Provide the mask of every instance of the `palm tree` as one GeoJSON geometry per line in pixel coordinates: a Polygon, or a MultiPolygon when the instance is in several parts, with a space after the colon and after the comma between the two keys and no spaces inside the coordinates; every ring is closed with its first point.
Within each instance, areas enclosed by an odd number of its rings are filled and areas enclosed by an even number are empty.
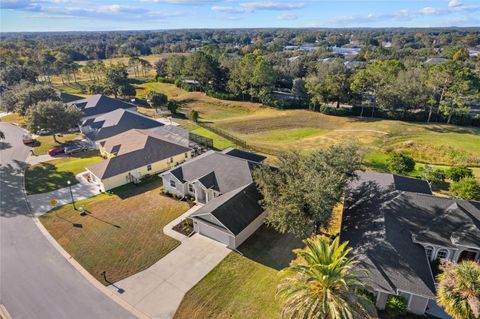
{"type": "Polygon", "coordinates": [[[440,281],[437,290],[437,301],[440,306],[444,307],[445,311],[451,316],[456,319],[476,319],[480,318],[480,264],[473,261],[465,261],[458,264],[445,262],[440,268],[444,271],[436,278],[440,281]]]}
{"type": "Polygon", "coordinates": [[[338,237],[332,241],[324,236],[317,236],[303,241],[306,247],[302,249],[293,250],[297,257],[289,267],[280,272],[282,278],[277,290],[277,297],[283,302],[282,313],[282,318],[310,318],[333,319],[376,318],[376,311],[371,301],[360,291],[366,287],[360,281],[360,277],[358,272],[353,271],[353,266],[357,263],[356,259],[346,257],[352,248],[347,248],[348,241],[340,245],[338,237]]]}

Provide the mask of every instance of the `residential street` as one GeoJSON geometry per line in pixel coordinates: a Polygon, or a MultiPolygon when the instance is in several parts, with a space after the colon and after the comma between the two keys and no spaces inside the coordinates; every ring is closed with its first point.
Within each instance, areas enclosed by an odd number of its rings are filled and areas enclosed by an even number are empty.
{"type": "Polygon", "coordinates": [[[25,161],[31,149],[22,144],[21,137],[23,130],[15,126],[0,122],[0,128],[5,134],[6,139],[0,142],[0,158],[1,162],[0,175],[0,304],[4,304],[13,319],[29,318],[48,319],[67,318],[71,319],[90,318],[134,318],[134,316],[110,299],[86,280],[49,242],[36,226],[32,217],[28,215],[27,206],[22,188],[22,178],[25,161]]]}

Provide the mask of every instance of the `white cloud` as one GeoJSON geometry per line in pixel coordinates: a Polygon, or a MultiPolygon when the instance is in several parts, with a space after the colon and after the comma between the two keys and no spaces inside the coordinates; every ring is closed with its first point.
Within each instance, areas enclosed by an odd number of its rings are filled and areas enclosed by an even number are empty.
{"type": "Polygon", "coordinates": [[[284,2],[277,2],[268,1],[264,2],[249,2],[241,3],[240,6],[253,10],[287,10],[300,9],[305,7],[305,3],[301,2],[290,2],[292,3],[284,2]]]}
{"type": "Polygon", "coordinates": [[[277,15],[277,19],[282,20],[295,20],[301,17],[302,16],[298,14],[288,13],[283,13],[278,16],[277,15]]]}
{"type": "Polygon", "coordinates": [[[301,2],[278,2],[269,1],[265,2],[248,2],[240,3],[239,6],[213,6],[210,8],[214,11],[227,13],[234,14],[240,14],[253,13],[259,10],[291,10],[300,9],[305,7],[305,3],[301,2]]]}
{"type": "Polygon", "coordinates": [[[451,0],[450,2],[449,0],[448,7],[458,7],[463,5],[462,3],[457,0],[451,0]]]}
{"type": "Polygon", "coordinates": [[[235,7],[225,6],[214,6],[210,8],[214,11],[227,13],[234,14],[241,14],[250,12],[250,11],[244,8],[235,7]]]}
{"type": "Polygon", "coordinates": [[[442,10],[441,10],[437,8],[429,7],[425,7],[417,11],[419,12],[419,13],[427,15],[437,14],[441,13],[442,10]]]}

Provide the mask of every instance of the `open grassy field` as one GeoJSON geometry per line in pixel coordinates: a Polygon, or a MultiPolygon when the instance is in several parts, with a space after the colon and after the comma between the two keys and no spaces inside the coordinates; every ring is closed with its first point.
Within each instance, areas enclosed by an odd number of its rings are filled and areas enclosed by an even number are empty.
{"type": "Polygon", "coordinates": [[[64,249],[98,280],[104,284],[112,283],[132,275],[149,267],[179,245],[178,241],[165,235],[162,230],[165,225],[188,210],[189,206],[186,202],[180,202],[168,197],[161,195],[161,180],[156,180],[139,186],[131,185],[78,202],[76,207],[83,206],[87,213],[82,216],[69,205],[59,207],[40,217],[40,221],[64,249]],[[106,281],[101,272],[105,272],[106,277],[109,282],[106,281]]]}
{"type": "Polygon", "coordinates": [[[63,144],[67,144],[72,141],[81,137],[80,133],[74,133],[72,134],[67,134],[57,135],[56,138],[58,142],[55,141],[52,135],[42,136],[38,136],[35,140],[33,151],[36,156],[41,155],[47,154],[48,150],[52,148],[63,144]]]}
{"type": "Polygon", "coordinates": [[[404,151],[409,153],[419,162],[440,165],[465,165],[480,167],[480,128],[464,127],[441,124],[427,124],[367,118],[330,116],[305,110],[279,110],[262,106],[257,103],[218,100],[207,96],[200,92],[188,92],[170,84],[154,82],[140,85],[137,92],[139,97],[144,96],[149,89],[164,93],[171,99],[178,100],[182,105],[181,111],[188,114],[193,108],[200,113],[200,120],[212,123],[216,126],[244,140],[251,145],[276,152],[295,149],[305,151],[313,150],[330,144],[357,141],[367,152],[385,153],[391,151],[404,151]]]}
{"type": "Polygon", "coordinates": [[[244,243],[239,249],[243,256],[233,251],[214,269],[186,294],[174,318],[179,319],[222,318],[280,318],[280,308],[275,299],[275,292],[279,279],[277,275],[278,271],[287,266],[294,256],[292,250],[303,246],[300,241],[288,235],[282,235],[263,225],[259,230],[244,243]]]}
{"type": "Polygon", "coordinates": [[[34,165],[27,168],[25,175],[26,190],[28,194],[35,194],[47,192],[62,188],[68,186],[67,181],[69,181],[73,184],[77,184],[78,180],[74,177],[78,174],[84,171],[86,167],[94,164],[100,162],[102,158],[97,151],[92,152],[86,152],[75,154],[71,156],[58,159],[34,165]]]}

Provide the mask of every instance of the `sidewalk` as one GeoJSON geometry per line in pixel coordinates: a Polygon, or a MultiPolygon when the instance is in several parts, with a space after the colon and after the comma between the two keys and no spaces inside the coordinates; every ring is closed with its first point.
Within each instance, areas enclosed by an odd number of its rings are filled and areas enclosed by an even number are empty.
{"type": "Polygon", "coordinates": [[[218,265],[231,251],[225,245],[196,233],[190,238],[175,232],[171,228],[201,206],[194,206],[188,211],[163,228],[166,234],[182,241],[181,245],[160,260],[149,268],[143,271],[107,287],[115,292],[117,296],[151,318],[168,319],[173,317],[185,294],[206,275],[218,265]]]}
{"type": "MultiPolygon", "coordinates": [[[[72,202],[70,191],[68,187],[66,187],[57,190],[45,193],[30,195],[27,196],[27,200],[30,206],[32,214],[37,217],[39,217],[53,208],[50,203],[50,200],[55,199],[57,202],[57,207],[67,204],[72,202]]],[[[80,176],[85,173],[83,172],[75,176],[80,182],[72,186],[71,188],[74,199],[76,201],[94,196],[100,193],[100,189],[99,186],[87,182],[80,176]]]]}

